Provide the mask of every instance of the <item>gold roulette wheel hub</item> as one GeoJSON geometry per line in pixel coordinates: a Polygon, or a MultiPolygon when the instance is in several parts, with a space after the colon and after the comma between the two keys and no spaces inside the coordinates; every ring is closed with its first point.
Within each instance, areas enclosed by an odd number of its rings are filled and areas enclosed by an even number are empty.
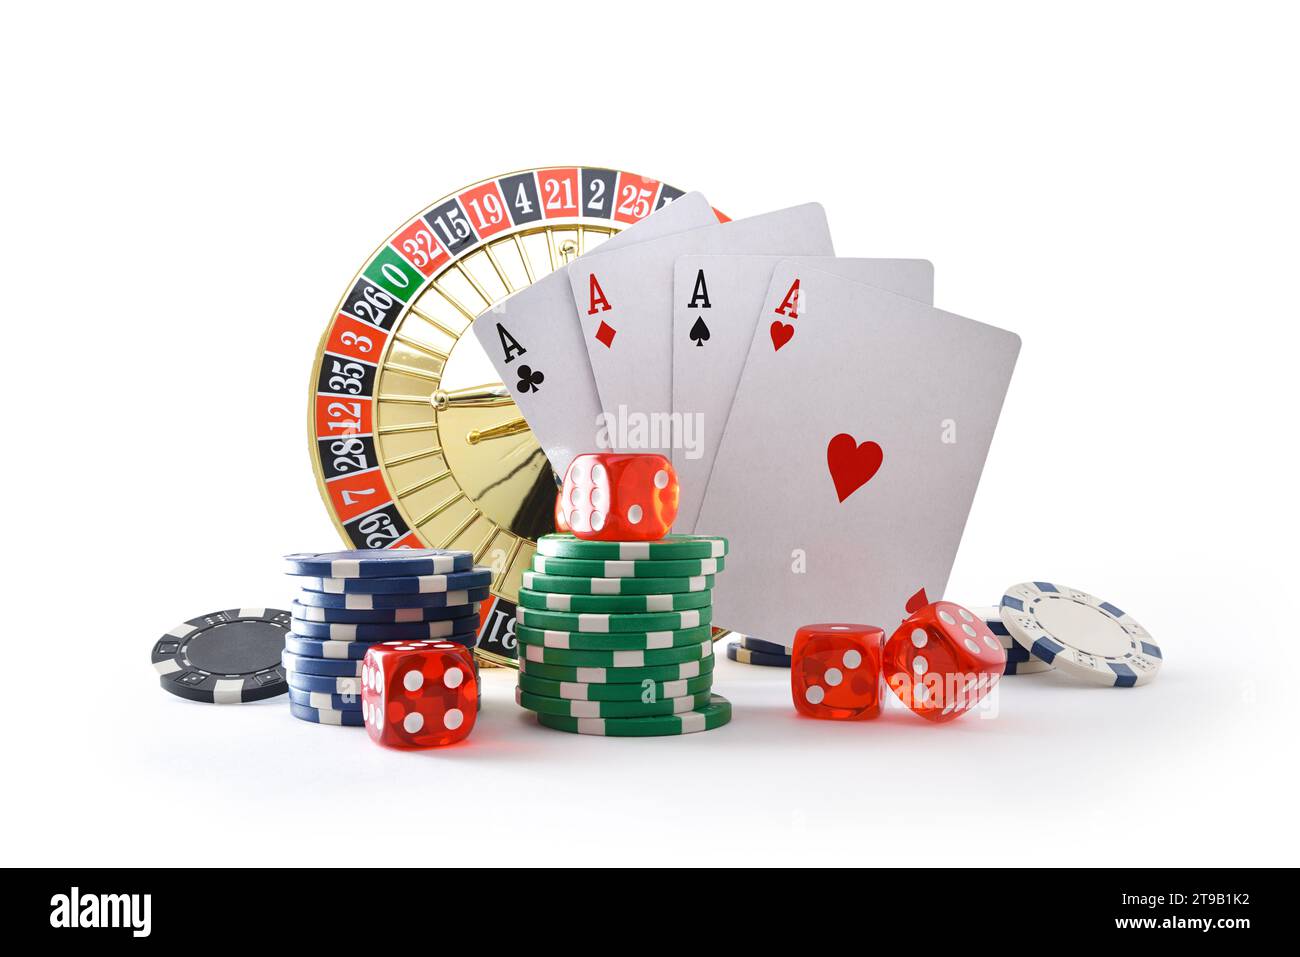
{"type": "Polygon", "coordinates": [[[641,175],[601,168],[569,166],[523,170],[482,180],[438,200],[409,220],[375,250],[347,287],[317,348],[312,371],[309,417],[310,450],[318,488],[342,537],[351,548],[462,548],[493,570],[492,599],[483,605],[476,654],[490,663],[513,665],[518,651],[512,631],[518,588],[535,552],[536,537],[553,530],[555,473],[469,326],[479,314],[682,194],[681,190],[641,175]]]}

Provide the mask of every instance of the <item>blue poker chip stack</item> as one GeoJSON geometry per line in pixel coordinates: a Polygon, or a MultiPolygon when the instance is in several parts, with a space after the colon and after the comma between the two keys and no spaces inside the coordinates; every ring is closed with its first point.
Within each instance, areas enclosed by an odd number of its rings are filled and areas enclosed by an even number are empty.
{"type": "Polygon", "coordinates": [[[290,714],[302,720],[322,724],[362,726],[360,674],[365,654],[373,644],[428,639],[451,641],[474,647],[477,638],[480,602],[488,598],[492,570],[474,566],[472,553],[465,551],[399,549],[383,551],[360,550],[285,555],[288,574],[299,579],[300,591],[292,606],[291,630],[285,637],[282,661],[289,690],[290,714]]]}
{"type": "Polygon", "coordinates": [[[730,660],[752,665],[789,668],[791,664],[791,647],[747,636],[741,636],[738,640],[728,643],[727,655],[730,660]]]}

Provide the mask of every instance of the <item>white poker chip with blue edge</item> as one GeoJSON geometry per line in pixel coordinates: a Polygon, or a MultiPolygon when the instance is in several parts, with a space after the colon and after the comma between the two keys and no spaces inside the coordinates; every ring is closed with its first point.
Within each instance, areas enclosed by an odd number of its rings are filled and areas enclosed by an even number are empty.
{"type": "Polygon", "coordinates": [[[1079,590],[1042,581],[1022,583],[1006,589],[998,612],[1013,639],[1038,658],[1073,676],[1117,687],[1131,687],[1152,681],[1162,665],[1162,653],[1145,628],[1118,607],[1079,590]]]}
{"type": "Polygon", "coordinates": [[[297,553],[284,556],[289,575],[330,578],[361,578],[436,575],[469,570],[473,564],[473,555],[469,551],[433,549],[378,549],[374,550],[349,550],[321,553],[297,553]]]}

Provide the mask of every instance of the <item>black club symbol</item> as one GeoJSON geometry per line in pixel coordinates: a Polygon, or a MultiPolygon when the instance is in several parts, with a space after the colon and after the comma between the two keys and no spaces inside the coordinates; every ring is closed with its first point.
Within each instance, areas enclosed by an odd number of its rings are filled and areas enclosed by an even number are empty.
{"type": "Polygon", "coordinates": [[[521,365],[518,370],[519,383],[518,384],[518,390],[524,393],[533,392],[537,392],[545,377],[541,371],[534,371],[529,365],[521,365]]]}

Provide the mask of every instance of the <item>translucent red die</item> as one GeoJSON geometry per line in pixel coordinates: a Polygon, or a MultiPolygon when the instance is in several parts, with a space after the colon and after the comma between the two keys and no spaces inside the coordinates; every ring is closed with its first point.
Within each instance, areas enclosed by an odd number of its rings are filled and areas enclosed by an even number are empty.
{"type": "Polygon", "coordinates": [[[475,724],[480,699],[478,675],[471,648],[450,641],[419,640],[379,642],[366,651],[361,674],[361,701],[364,724],[373,741],[399,749],[426,749],[450,744],[466,738],[475,724]]]}
{"type": "Polygon", "coordinates": [[[652,453],[590,453],[574,457],[566,473],[557,510],[563,508],[563,518],[574,535],[582,539],[610,541],[655,541],[666,535],[677,515],[679,495],[678,479],[671,464],[664,456],[652,453]]]}
{"type": "Polygon", "coordinates": [[[793,643],[791,663],[791,687],[794,706],[800,713],[813,718],[844,720],[863,720],[876,717],[881,711],[881,668],[884,633],[882,629],[869,625],[846,623],[823,623],[803,626],[797,630],[793,643]]]}
{"type": "Polygon", "coordinates": [[[554,520],[556,532],[569,532],[570,530],[564,508],[564,493],[562,488],[556,492],[556,501],[554,511],[554,520]]]}
{"type": "Polygon", "coordinates": [[[922,717],[935,722],[949,721],[971,710],[992,690],[1005,668],[1006,654],[999,640],[977,615],[956,603],[940,601],[925,605],[911,614],[887,640],[884,650],[884,674],[886,683],[911,710],[922,717]]]}

